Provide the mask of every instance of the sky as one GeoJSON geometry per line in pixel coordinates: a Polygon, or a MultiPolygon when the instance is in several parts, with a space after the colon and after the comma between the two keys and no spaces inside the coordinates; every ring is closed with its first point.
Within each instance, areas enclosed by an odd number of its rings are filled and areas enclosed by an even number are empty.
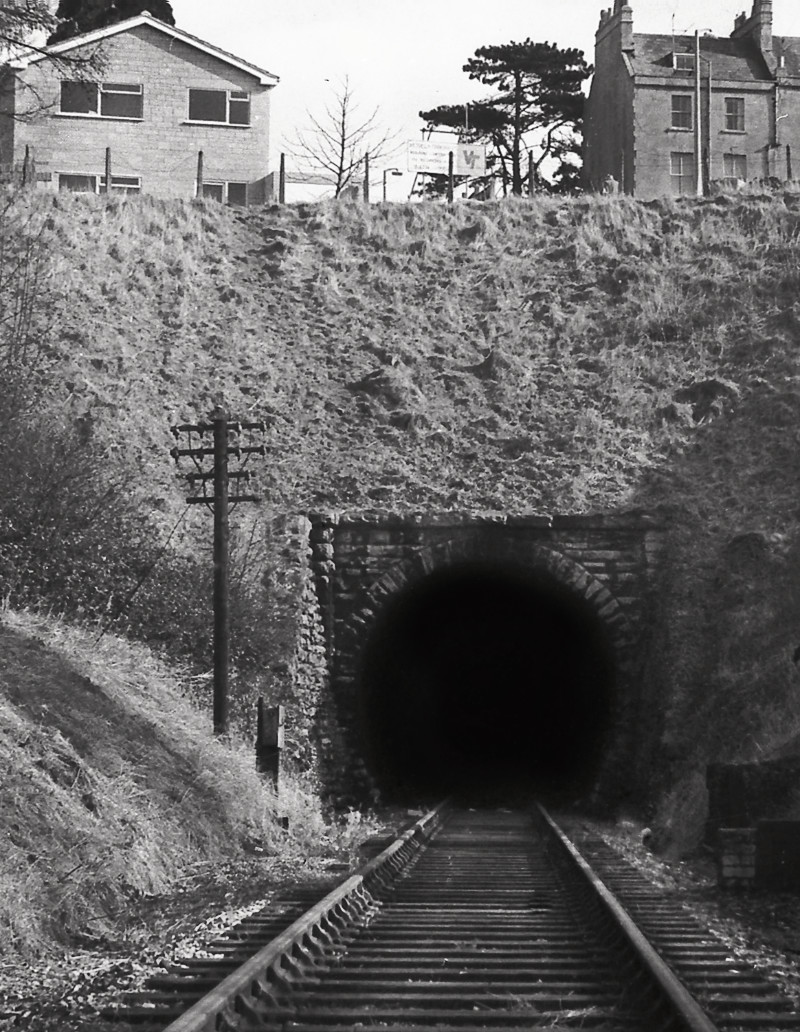
{"type": "MultiPolygon", "coordinates": [[[[420,138],[419,111],[448,103],[464,103],[486,94],[486,88],[470,81],[461,68],[479,46],[531,39],[584,50],[587,60],[593,62],[594,38],[602,8],[613,6],[613,0],[460,0],[459,4],[438,0],[171,0],[177,26],[281,77],[272,95],[273,125],[270,139],[274,165],[297,129],[308,124],[308,112],[321,116],[338,84],[347,76],[359,111],[365,118],[378,107],[380,122],[397,135],[398,143],[420,138]]],[[[730,35],[736,14],[745,9],[749,15],[753,0],[632,0],[635,32],[668,33],[674,29],[677,34],[711,31],[714,35],[730,35]]],[[[777,35],[800,36],[800,6],[796,0],[774,0],[774,31],[777,35]]],[[[389,196],[399,199],[408,190],[410,176],[388,176],[389,196]]],[[[390,158],[391,165],[405,166],[402,148],[390,158]]]]}

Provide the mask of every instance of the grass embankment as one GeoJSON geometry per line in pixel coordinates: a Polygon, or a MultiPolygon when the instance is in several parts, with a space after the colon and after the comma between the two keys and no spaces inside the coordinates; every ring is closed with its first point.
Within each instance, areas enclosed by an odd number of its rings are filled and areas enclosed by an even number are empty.
{"type": "MultiPolygon", "coordinates": [[[[119,467],[155,540],[172,528],[182,501],[168,452],[168,423],[205,416],[213,402],[224,401],[235,415],[270,417],[270,454],[260,470],[264,522],[296,510],[349,508],[418,511],[565,512],[643,507],[663,513],[672,529],[655,621],[642,717],[642,771],[651,801],[668,792],[660,812],[669,835],[690,794],[702,819],[700,772],[707,759],[757,759],[800,728],[800,695],[791,655],[800,638],[798,507],[800,390],[800,194],[790,193],[642,203],[625,198],[544,199],[454,206],[325,204],[235,212],[215,205],[34,194],[48,259],[48,311],[56,318],[46,354],[52,365],[45,401],[119,467]]],[[[91,582],[101,595],[139,573],[109,559],[91,582]]],[[[34,505],[30,533],[6,563],[27,562],[26,541],[60,542],[58,527],[36,531],[34,505]]],[[[279,541],[264,561],[274,602],[283,576],[279,541]]],[[[176,551],[195,549],[196,525],[171,541],[176,551]]],[[[176,596],[158,617],[162,628],[184,607],[176,596]]]]}
{"type": "Polygon", "coordinates": [[[645,500],[727,513],[731,519],[770,489],[774,521],[794,505],[785,477],[771,476],[784,428],[799,414],[793,387],[797,306],[799,197],[739,197],[682,205],[601,198],[473,205],[309,206],[239,213],[215,207],[57,196],[48,222],[61,299],[56,347],[70,399],[146,465],[151,496],[174,484],[164,430],[172,419],[204,413],[223,396],[234,412],[272,415],[271,453],[265,469],[268,505],[282,512],[317,506],[528,511],[606,509],[640,500],[643,474],[667,461],[670,483],[656,482],[645,500]],[[720,448],[720,430],[708,434],[709,422],[734,409],[735,448],[720,448]],[[758,439],[740,431],[772,415],[758,439]],[[711,378],[721,382],[707,394],[686,387],[711,378]],[[700,437],[707,449],[701,460],[684,454],[700,437]]]}
{"type": "Polygon", "coordinates": [[[191,702],[185,676],[156,659],[146,648],[47,618],[4,610],[0,616],[0,826],[0,956],[40,955],[65,942],[116,944],[137,930],[137,913],[144,901],[167,896],[200,870],[220,867],[248,856],[280,857],[288,866],[295,857],[297,878],[303,878],[306,857],[342,855],[350,844],[347,835],[323,821],[318,801],[288,778],[278,801],[255,773],[252,750],[234,742],[225,745],[211,734],[208,717],[191,702]],[[278,817],[290,815],[289,831],[282,830],[278,817]]]}

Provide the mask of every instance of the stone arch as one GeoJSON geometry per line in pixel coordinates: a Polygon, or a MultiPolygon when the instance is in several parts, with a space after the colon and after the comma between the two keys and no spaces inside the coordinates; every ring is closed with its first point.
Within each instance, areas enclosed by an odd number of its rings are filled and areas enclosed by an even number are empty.
{"type": "Polygon", "coordinates": [[[606,585],[594,577],[576,561],[543,544],[510,541],[506,538],[488,543],[477,533],[468,537],[446,541],[429,547],[395,564],[371,584],[360,607],[350,618],[356,639],[361,640],[372,627],[383,605],[390,597],[433,572],[468,561],[505,562],[531,569],[544,569],[557,580],[587,602],[607,630],[610,642],[617,651],[620,661],[624,660],[634,638],[633,630],[624,609],[606,585]]]}
{"type": "MultiPolygon", "coordinates": [[[[579,562],[546,545],[476,532],[426,547],[397,562],[369,585],[361,602],[346,620],[337,637],[337,656],[340,673],[339,684],[346,697],[339,699],[345,726],[349,725],[354,703],[360,651],[374,627],[381,611],[393,596],[423,580],[430,574],[470,562],[512,564],[522,568],[543,570],[585,602],[604,629],[616,662],[618,697],[613,718],[612,744],[600,775],[600,794],[613,799],[623,790],[630,744],[629,735],[630,714],[636,712],[635,697],[638,691],[636,665],[636,631],[624,608],[608,587],[585,569],[579,562]]],[[[374,786],[354,748],[347,759],[356,783],[361,785],[361,794],[368,794],[374,786]]]]}

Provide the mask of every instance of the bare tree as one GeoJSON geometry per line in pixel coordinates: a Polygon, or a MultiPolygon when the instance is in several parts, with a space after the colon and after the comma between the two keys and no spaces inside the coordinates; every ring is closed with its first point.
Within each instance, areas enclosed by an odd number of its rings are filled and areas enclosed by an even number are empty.
{"type": "Polygon", "coordinates": [[[396,134],[382,129],[377,106],[369,115],[364,115],[347,78],[333,89],[331,98],[320,117],[307,112],[309,123],[307,127],[298,131],[287,150],[295,159],[306,164],[307,170],[329,177],[336,198],[363,174],[366,154],[373,163],[397,151],[396,134]]]}
{"type": "Polygon", "coordinates": [[[32,47],[31,41],[37,34],[41,36],[53,30],[57,24],[47,0],[1,0],[0,5],[0,58],[5,62],[15,60],[32,47]]]}
{"type": "Polygon", "coordinates": [[[5,189],[0,192],[0,380],[3,384],[3,403],[0,407],[0,438],[8,420],[14,418],[28,397],[35,394],[50,362],[49,342],[53,327],[53,297],[48,248],[44,233],[46,215],[32,200],[30,193],[23,190],[5,189]]]}
{"type": "Polygon", "coordinates": [[[35,117],[54,103],[40,95],[38,87],[21,76],[19,63],[32,56],[42,56],[76,80],[89,81],[102,71],[104,61],[100,43],[79,54],[51,52],[47,44],[47,36],[58,28],[59,20],[52,11],[49,0],[0,0],[0,91],[5,94],[17,92],[17,100],[11,115],[7,104],[4,116],[24,120],[35,117]]]}

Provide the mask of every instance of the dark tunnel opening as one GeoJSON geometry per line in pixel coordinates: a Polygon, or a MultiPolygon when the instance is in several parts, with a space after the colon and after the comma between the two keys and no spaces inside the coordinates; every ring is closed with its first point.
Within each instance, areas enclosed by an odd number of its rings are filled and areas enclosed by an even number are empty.
{"type": "Polygon", "coordinates": [[[615,690],[615,660],[608,633],[591,604],[545,570],[472,563],[442,569],[398,593],[385,605],[364,647],[358,686],[358,726],[365,763],[386,798],[404,802],[431,800],[449,794],[468,802],[519,802],[532,796],[563,804],[583,798],[595,784],[604,751],[615,690]]]}

